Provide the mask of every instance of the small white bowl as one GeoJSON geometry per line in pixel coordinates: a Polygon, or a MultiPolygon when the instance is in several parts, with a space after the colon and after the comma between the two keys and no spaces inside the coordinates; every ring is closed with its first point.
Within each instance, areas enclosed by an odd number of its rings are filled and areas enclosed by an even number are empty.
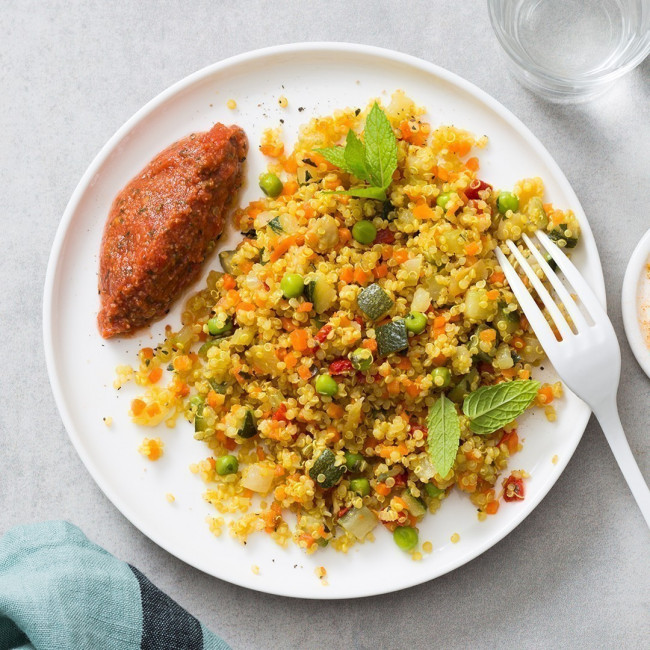
{"type": "Polygon", "coordinates": [[[622,292],[622,313],[626,335],[631,348],[638,362],[646,374],[650,378],[650,234],[649,229],[642,238],[632,254],[624,278],[622,292]]]}

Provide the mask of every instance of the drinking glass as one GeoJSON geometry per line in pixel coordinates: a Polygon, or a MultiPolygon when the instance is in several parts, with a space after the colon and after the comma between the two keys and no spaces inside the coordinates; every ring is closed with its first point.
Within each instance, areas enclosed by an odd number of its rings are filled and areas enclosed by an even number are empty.
{"type": "Polygon", "coordinates": [[[495,33],[506,54],[512,72],[524,85],[548,100],[565,103],[571,103],[589,100],[605,92],[615,81],[641,63],[650,51],[650,0],[488,0],[489,15],[495,33]]]}

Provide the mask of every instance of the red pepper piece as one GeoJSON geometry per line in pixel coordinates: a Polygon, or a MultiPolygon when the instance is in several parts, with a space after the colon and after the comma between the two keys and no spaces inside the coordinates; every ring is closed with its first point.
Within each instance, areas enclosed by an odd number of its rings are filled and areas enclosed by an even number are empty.
{"type": "Polygon", "coordinates": [[[504,500],[508,502],[524,500],[525,492],[523,479],[515,477],[511,475],[504,484],[504,500]]]}
{"type": "Polygon", "coordinates": [[[393,244],[395,240],[394,234],[391,230],[387,229],[380,229],[377,233],[374,244],[393,244]]]}
{"type": "Polygon", "coordinates": [[[470,184],[468,188],[465,190],[465,194],[468,200],[476,200],[480,199],[479,192],[482,192],[487,189],[492,189],[491,185],[482,181],[478,179],[474,179],[470,184]]]}
{"type": "Polygon", "coordinates": [[[344,374],[348,372],[353,370],[353,366],[350,360],[346,359],[337,359],[332,362],[329,367],[329,374],[333,376],[344,374]]]}

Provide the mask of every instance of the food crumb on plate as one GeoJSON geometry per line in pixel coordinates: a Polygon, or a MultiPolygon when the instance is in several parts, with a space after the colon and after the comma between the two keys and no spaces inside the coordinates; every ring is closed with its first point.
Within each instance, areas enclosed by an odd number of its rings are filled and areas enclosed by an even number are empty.
{"type": "Polygon", "coordinates": [[[413,561],[418,561],[422,560],[422,553],[416,551],[411,554],[411,556],[413,561]]]}
{"type": "Polygon", "coordinates": [[[326,569],[322,566],[320,566],[315,568],[314,572],[316,576],[320,579],[322,585],[328,587],[329,583],[326,578],[327,574],[327,573],[326,569]]]}
{"type": "Polygon", "coordinates": [[[109,416],[105,417],[103,417],[103,421],[106,427],[111,427],[113,422],[113,418],[109,416]]]}
{"type": "Polygon", "coordinates": [[[252,565],[251,568],[252,572],[256,575],[259,575],[260,573],[260,569],[258,565],[252,565]]]}
{"type": "Polygon", "coordinates": [[[174,503],[176,499],[174,495],[171,493],[167,493],[165,496],[166,500],[170,503],[174,503]]]}
{"type": "Polygon", "coordinates": [[[228,109],[233,110],[237,108],[237,102],[233,99],[229,99],[226,104],[228,109]]]}
{"type": "Polygon", "coordinates": [[[279,97],[278,102],[278,103],[281,108],[285,108],[288,106],[288,102],[287,98],[283,95],[279,97]]]}
{"type": "Polygon", "coordinates": [[[455,533],[451,536],[450,541],[455,544],[459,542],[460,540],[460,535],[457,533],[455,533]]]}
{"type": "Polygon", "coordinates": [[[558,455],[554,455],[552,458],[552,462],[554,465],[558,463],[559,459],[559,457],[558,455]]]}
{"type": "Polygon", "coordinates": [[[157,461],[163,454],[164,444],[160,438],[152,438],[154,439],[145,438],[138,449],[140,453],[151,461],[157,461]]]}
{"type": "Polygon", "coordinates": [[[433,549],[433,544],[429,541],[427,541],[422,544],[422,550],[426,553],[431,553],[433,549]]]}

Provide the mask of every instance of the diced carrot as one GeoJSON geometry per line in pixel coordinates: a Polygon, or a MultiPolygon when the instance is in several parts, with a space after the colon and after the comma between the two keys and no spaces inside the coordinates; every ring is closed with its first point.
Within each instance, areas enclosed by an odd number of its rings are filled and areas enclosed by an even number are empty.
{"type": "Polygon", "coordinates": [[[273,249],[270,254],[270,261],[275,262],[285,253],[296,243],[296,239],[293,235],[289,235],[280,239],[276,245],[273,249]]]}
{"type": "Polygon", "coordinates": [[[258,458],[258,460],[262,461],[265,460],[266,456],[264,450],[261,446],[257,446],[256,449],[256,454],[258,458]]]}
{"type": "Polygon", "coordinates": [[[411,361],[406,357],[404,357],[400,359],[400,360],[396,365],[396,367],[402,370],[409,370],[412,366],[411,361]]]}
{"type": "Polygon", "coordinates": [[[469,153],[472,147],[471,143],[466,140],[459,141],[455,141],[449,144],[448,147],[449,150],[457,154],[458,156],[463,157],[469,153]]]}
{"type": "Polygon", "coordinates": [[[223,395],[218,395],[215,390],[210,390],[206,397],[206,402],[211,408],[215,409],[222,405],[224,401],[223,395]]]}
{"type": "Polygon", "coordinates": [[[233,276],[229,274],[225,274],[222,278],[224,289],[229,290],[234,289],[236,286],[236,282],[233,276]]]}
{"type": "Polygon", "coordinates": [[[232,306],[236,306],[238,304],[240,300],[240,296],[239,292],[233,289],[227,292],[226,296],[227,300],[232,306]]]}
{"type": "Polygon", "coordinates": [[[511,347],[515,348],[517,350],[521,350],[525,347],[525,343],[524,339],[518,336],[513,336],[510,342],[511,347]]]}
{"type": "Polygon", "coordinates": [[[372,351],[375,351],[377,348],[377,343],[375,339],[368,338],[363,341],[361,345],[363,347],[372,351]]]}
{"type": "Polygon", "coordinates": [[[282,189],[281,196],[290,196],[296,193],[298,189],[299,185],[296,181],[291,180],[285,182],[282,189]]]}
{"type": "Polygon", "coordinates": [[[274,144],[269,144],[264,144],[259,147],[262,154],[273,158],[278,158],[283,154],[284,150],[284,143],[274,144]]]}
{"type": "Polygon", "coordinates": [[[492,290],[486,292],[486,297],[490,300],[495,300],[499,298],[499,292],[496,288],[492,290]]]}
{"type": "Polygon", "coordinates": [[[466,166],[469,170],[474,172],[478,171],[479,167],[479,159],[476,157],[471,157],[465,162],[466,166]]]}
{"type": "Polygon", "coordinates": [[[394,396],[400,393],[400,385],[398,381],[393,381],[388,384],[387,385],[387,389],[389,394],[394,396]]]}
{"type": "Polygon", "coordinates": [[[147,404],[142,400],[138,399],[134,399],[131,403],[131,411],[134,416],[139,416],[144,410],[147,404]]]}
{"type": "Polygon", "coordinates": [[[290,318],[282,317],[280,318],[283,328],[287,331],[293,331],[297,327],[290,318]]]}
{"type": "Polygon", "coordinates": [[[256,305],[254,303],[248,302],[241,302],[237,307],[238,312],[239,311],[253,311],[256,309],[256,305]]]}
{"type": "Polygon", "coordinates": [[[525,369],[523,369],[519,371],[519,378],[523,380],[527,380],[530,379],[530,371],[525,369]]]}
{"type": "Polygon", "coordinates": [[[545,405],[549,404],[554,400],[553,390],[551,386],[544,386],[539,389],[537,396],[538,403],[545,405]]]}
{"type": "Polygon", "coordinates": [[[311,371],[308,366],[302,365],[298,367],[298,375],[299,375],[301,379],[306,380],[310,378],[311,376],[311,371]]]}
{"type": "Polygon", "coordinates": [[[436,316],[433,321],[433,327],[437,329],[445,327],[446,323],[447,322],[445,317],[443,316],[436,316]]]}
{"type": "Polygon", "coordinates": [[[413,208],[412,212],[415,217],[422,220],[435,218],[435,211],[425,203],[419,203],[413,208]]]}
{"type": "Polygon", "coordinates": [[[553,211],[553,204],[551,203],[544,203],[543,206],[544,211],[548,214],[553,211]]]}
{"type": "Polygon", "coordinates": [[[327,408],[327,413],[331,418],[338,419],[344,416],[344,409],[339,405],[332,402],[327,408]]]}
{"type": "Polygon", "coordinates": [[[433,359],[433,362],[436,367],[439,367],[445,365],[447,358],[444,354],[439,355],[433,359]]]}
{"type": "Polygon", "coordinates": [[[478,253],[480,249],[480,244],[477,242],[471,242],[464,246],[467,255],[471,255],[472,256],[478,254],[478,253]]]}
{"type": "Polygon", "coordinates": [[[354,272],[353,267],[347,266],[342,269],[340,273],[340,277],[341,281],[347,284],[351,283],[354,279],[354,272]]]}
{"type": "Polygon", "coordinates": [[[190,394],[190,387],[185,383],[177,380],[172,383],[171,388],[172,392],[178,397],[184,397],[190,394]]]}
{"type": "Polygon", "coordinates": [[[369,277],[368,273],[358,266],[354,271],[354,280],[357,284],[364,285],[369,281],[369,277]]]}
{"type": "Polygon", "coordinates": [[[514,368],[507,368],[509,369],[505,369],[501,370],[501,373],[504,377],[509,378],[513,377],[516,373],[516,369],[514,368]]]}
{"type": "Polygon", "coordinates": [[[308,345],[309,335],[306,329],[296,329],[290,333],[290,340],[293,347],[296,351],[303,351],[307,349],[308,345]]]}
{"type": "Polygon", "coordinates": [[[282,165],[284,170],[289,173],[294,174],[296,173],[298,166],[295,158],[292,156],[287,158],[283,161],[282,165]]]}
{"type": "Polygon", "coordinates": [[[153,403],[148,406],[147,406],[145,410],[148,416],[153,417],[154,417],[159,414],[161,410],[159,404],[155,403],[153,403]]]}
{"type": "Polygon", "coordinates": [[[305,218],[309,220],[309,219],[313,218],[315,212],[313,208],[310,204],[304,204],[304,205],[303,209],[305,214],[305,218]]]}
{"type": "Polygon", "coordinates": [[[279,348],[275,350],[275,354],[278,359],[283,361],[287,353],[286,349],[282,348],[279,348]]]}
{"type": "Polygon", "coordinates": [[[148,360],[152,359],[154,355],[154,353],[153,349],[149,347],[145,347],[140,351],[140,355],[143,359],[148,360]]]}
{"type": "Polygon", "coordinates": [[[339,233],[339,242],[343,244],[344,244],[351,240],[351,231],[346,227],[340,227],[338,231],[339,233]]]}
{"type": "Polygon", "coordinates": [[[438,167],[435,173],[438,178],[443,181],[445,181],[449,180],[449,174],[446,169],[442,167],[438,167]]]}
{"type": "Polygon", "coordinates": [[[313,303],[306,301],[301,304],[300,304],[296,310],[296,312],[308,312],[312,310],[313,308],[313,303]]]}
{"type": "Polygon", "coordinates": [[[284,362],[289,370],[295,367],[297,363],[297,357],[291,352],[285,355],[284,362]]]}
{"type": "Polygon", "coordinates": [[[149,382],[153,384],[158,382],[161,378],[162,376],[162,370],[160,367],[156,367],[149,373],[148,378],[149,382]]]}
{"type": "Polygon", "coordinates": [[[499,283],[503,283],[505,280],[505,276],[503,272],[499,271],[496,271],[491,274],[489,278],[489,282],[494,284],[499,283]]]}
{"type": "Polygon", "coordinates": [[[284,476],[285,472],[286,471],[284,467],[280,465],[276,465],[275,469],[274,470],[274,474],[276,477],[280,477],[284,476]]]}
{"type": "Polygon", "coordinates": [[[387,496],[390,492],[391,488],[389,488],[386,484],[382,483],[378,483],[375,488],[375,491],[379,494],[383,496],[387,496]]]}
{"type": "Polygon", "coordinates": [[[387,264],[383,263],[378,265],[373,269],[373,273],[377,279],[385,277],[388,273],[388,269],[387,264]]]}
{"type": "Polygon", "coordinates": [[[499,506],[500,502],[496,500],[488,503],[485,509],[485,512],[490,515],[492,515],[496,514],[499,509],[499,506]]]}
{"type": "Polygon", "coordinates": [[[403,264],[405,262],[409,259],[409,254],[407,248],[403,248],[394,251],[393,255],[393,259],[399,264],[403,264]]]}
{"type": "Polygon", "coordinates": [[[480,340],[486,342],[494,341],[496,338],[496,332],[495,330],[490,328],[491,329],[482,330],[479,335],[480,340]]]}
{"type": "Polygon", "coordinates": [[[406,391],[409,396],[414,397],[418,396],[420,392],[420,388],[417,382],[412,382],[414,381],[407,380],[407,382],[404,382],[406,391]]]}

